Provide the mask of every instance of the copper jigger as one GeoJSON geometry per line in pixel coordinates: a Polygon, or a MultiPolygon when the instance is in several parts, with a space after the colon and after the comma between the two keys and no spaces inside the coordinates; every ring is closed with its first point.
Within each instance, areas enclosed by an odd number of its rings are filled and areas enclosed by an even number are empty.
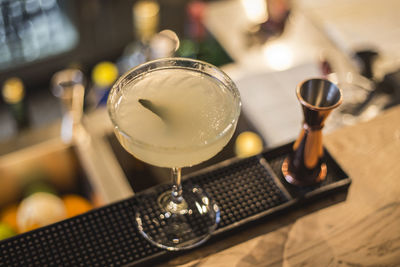
{"type": "Polygon", "coordinates": [[[325,120],[333,109],[339,106],[342,101],[342,96],[341,92],[337,86],[326,79],[314,78],[302,82],[297,86],[296,91],[297,97],[302,107],[304,116],[303,127],[299,136],[293,146],[293,151],[284,161],[282,167],[282,171],[285,178],[289,183],[300,186],[306,186],[315,184],[325,179],[327,170],[323,155],[322,132],[325,120]]]}

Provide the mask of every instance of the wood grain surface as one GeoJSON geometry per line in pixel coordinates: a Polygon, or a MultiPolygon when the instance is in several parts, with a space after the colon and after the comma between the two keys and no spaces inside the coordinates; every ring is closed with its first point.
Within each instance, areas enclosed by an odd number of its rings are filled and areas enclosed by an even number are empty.
{"type": "Polygon", "coordinates": [[[386,112],[371,121],[340,129],[324,137],[324,144],[339,163],[352,179],[346,200],[334,204],[335,196],[262,223],[173,259],[160,266],[211,267],[238,266],[242,267],[261,266],[400,266],[400,106],[386,112]]]}

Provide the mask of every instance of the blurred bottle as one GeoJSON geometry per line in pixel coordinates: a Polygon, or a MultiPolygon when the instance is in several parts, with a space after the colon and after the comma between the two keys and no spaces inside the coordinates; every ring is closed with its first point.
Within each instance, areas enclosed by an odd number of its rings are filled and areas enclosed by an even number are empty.
{"type": "Polygon", "coordinates": [[[219,66],[232,62],[233,61],[217,41],[206,29],[203,22],[206,5],[203,1],[198,0],[194,0],[187,5],[186,11],[185,36],[181,39],[179,48],[176,53],[177,56],[199,59],[210,63],[219,66]]]}
{"type": "Polygon", "coordinates": [[[128,45],[124,50],[122,57],[118,61],[118,66],[120,73],[124,73],[133,67],[145,62],[149,60],[151,56],[150,41],[158,29],[159,21],[159,12],[160,8],[158,2],[151,0],[140,0],[133,5],[132,13],[133,19],[133,23],[134,35],[136,40],[128,45]]]}
{"type": "Polygon", "coordinates": [[[27,111],[24,96],[25,98],[25,89],[22,80],[18,78],[14,77],[6,80],[3,85],[2,92],[3,98],[5,102],[8,106],[11,113],[16,123],[17,129],[20,130],[26,129],[30,126],[29,117],[27,111]]]}
{"type": "Polygon", "coordinates": [[[88,97],[91,106],[95,108],[99,106],[102,106],[106,104],[109,91],[117,78],[118,78],[118,68],[113,62],[104,61],[99,63],[93,68],[91,76],[92,80],[92,85],[91,90],[88,97]]]}

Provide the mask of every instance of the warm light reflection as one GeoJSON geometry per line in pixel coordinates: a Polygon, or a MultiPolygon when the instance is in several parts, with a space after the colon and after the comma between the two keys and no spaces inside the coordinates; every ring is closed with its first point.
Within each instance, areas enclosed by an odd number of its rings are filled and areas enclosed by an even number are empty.
{"type": "Polygon", "coordinates": [[[208,207],[204,205],[202,206],[203,214],[206,214],[208,210],[207,208],[208,207]]]}
{"type": "Polygon", "coordinates": [[[289,46],[282,43],[273,43],[266,45],[263,50],[263,55],[265,62],[267,66],[274,70],[284,70],[289,68],[292,67],[293,63],[293,53],[289,46]]]}
{"type": "Polygon", "coordinates": [[[203,210],[201,205],[197,202],[195,202],[195,204],[200,214],[203,214],[203,210]]]}
{"type": "Polygon", "coordinates": [[[202,202],[206,205],[210,204],[209,203],[209,201],[208,197],[202,197],[202,202]]]}
{"type": "Polygon", "coordinates": [[[255,24],[261,23],[266,21],[268,17],[267,9],[266,0],[241,0],[241,3],[244,9],[246,16],[250,22],[257,23],[255,24]]]}

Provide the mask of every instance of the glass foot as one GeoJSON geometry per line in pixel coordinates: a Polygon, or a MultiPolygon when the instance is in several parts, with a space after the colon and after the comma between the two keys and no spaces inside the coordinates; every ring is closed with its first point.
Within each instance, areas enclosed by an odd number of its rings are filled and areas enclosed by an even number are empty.
{"type": "Polygon", "coordinates": [[[154,194],[143,195],[138,199],[138,203],[136,207],[136,223],[140,233],[153,244],[161,248],[174,251],[193,248],[205,242],[216,228],[220,218],[220,212],[218,207],[202,189],[195,187],[183,190],[182,201],[178,203],[172,201],[171,191],[167,191],[159,195],[157,199],[157,204],[153,202],[152,208],[145,208],[150,206],[147,200],[154,199],[154,194]]]}

